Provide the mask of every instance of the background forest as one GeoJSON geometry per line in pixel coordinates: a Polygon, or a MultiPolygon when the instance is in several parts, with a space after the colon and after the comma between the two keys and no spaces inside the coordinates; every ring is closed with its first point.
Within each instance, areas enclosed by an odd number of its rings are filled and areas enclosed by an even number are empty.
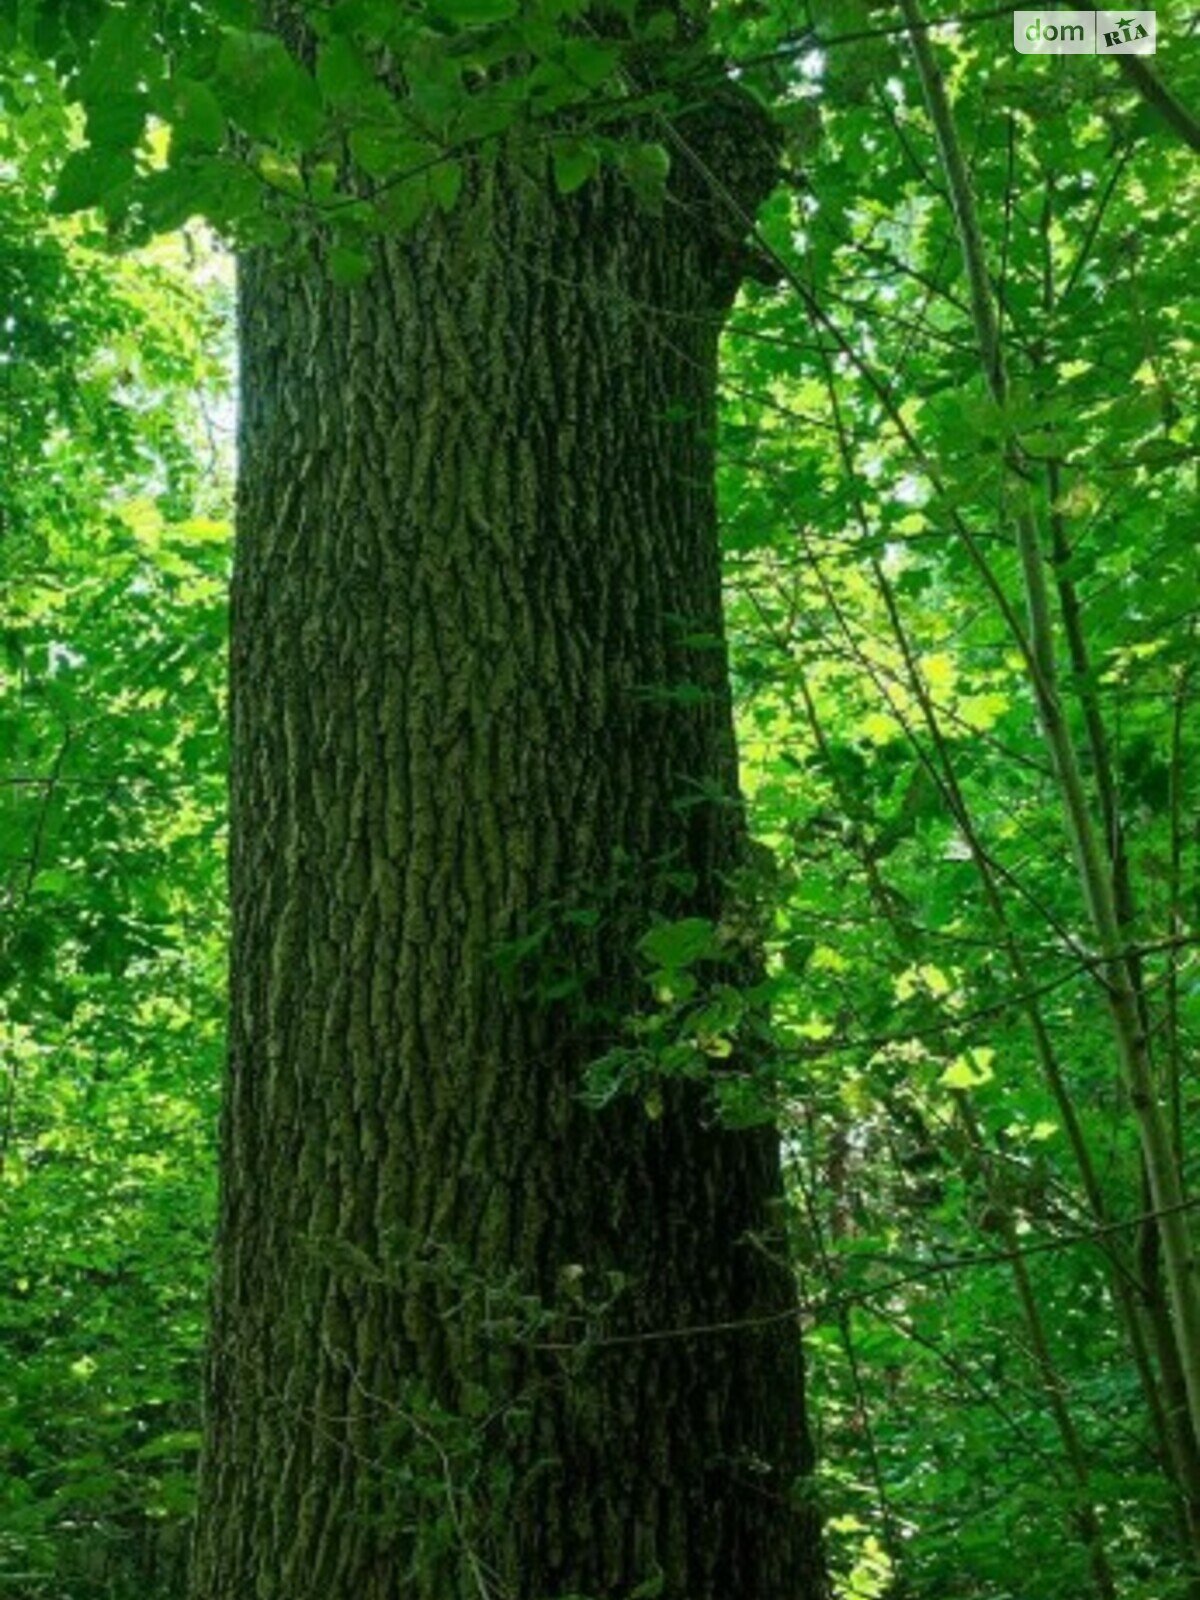
{"type": "MultiPolygon", "coordinates": [[[[1151,84],[1107,58],[1017,55],[1008,11],[983,13],[909,36],[910,8],[719,4],[717,44],[783,126],[782,179],[759,216],[760,273],[735,307],[723,343],[720,467],[727,601],[745,791],[756,844],[744,898],[769,960],[754,997],[706,980],[724,931],[690,918],[643,941],[650,1004],[629,1041],[595,1064],[589,1096],[640,1095],[652,1117],[663,1075],[713,1073],[725,1117],[782,1124],[831,1565],[842,1600],[1061,1600],[1090,1592],[1147,1600],[1195,1596],[1200,1467],[1167,1313],[1168,1283],[1123,1040],[1110,1008],[1112,939],[1064,811],[1063,762],[1039,720],[1045,640],[1029,636],[1021,527],[1037,526],[1065,739],[1084,785],[1185,1220],[1195,1172],[1200,912],[1200,556],[1196,528],[1200,220],[1195,21],[1184,4],[1160,6],[1151,84]],[[721,1075],[753,999],[772,1015],[771,1072],[721,1075]],[[989,332],[954,219],[969,185],[996,310],[989,332]],[[952,107],[951,144],[937,122],[932,70],[952,107]]],[[[0,1593],[18,1600],[157,1600],[183,1592],[215,1184],[215,1109],[224,1035],[224,649],[233,448],[232,262],[191,210],[225,225],[213,191],[194,206],[170,178],[178,151],[216,149],[228,109],[257,93],[266,137],[297,114],[295,84],[234,48],[166,129],[122,122],[118,33],[81,91],[4,20],[0,123],[0,1593]],[[134,162],[154,179],[139,224],[122,230],[93,207],[134,162]]],[[[555,181],[568,192],[613,158],[655,206],[672,141],[612,154],[603,131],[554,145],[555,181]]],[[[505,0],[430,0],[431,17],[468,30],[513,15],[505,0]]],[[[264,162],[229,205],[252,230],[260,187],[289,193],[290,173],[264,162]]],[[[452,160],[419,178],[411,209],[454,203],[452,160]]],[[[342,107],[354,88],[332,60],[312,93],[342,107]]],[[[351,237],[335,258],[347,285],[365,275],[351,237]]]]}

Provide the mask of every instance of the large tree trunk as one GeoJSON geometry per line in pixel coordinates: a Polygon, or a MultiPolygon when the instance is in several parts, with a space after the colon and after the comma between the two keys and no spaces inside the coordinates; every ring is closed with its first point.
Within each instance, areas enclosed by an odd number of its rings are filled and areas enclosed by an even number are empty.
{"type": "Polygon", "coordinates": [[[473,177],[457,211],[381,248],[375,276],[354,292],[257,256],[243,263],[241,476],[233,623],[232,998],[214,1330],[193,1595],[199,1600],[627,1600],[634,1591],[680,1600],[809,1600],[821,1591],[813,1512],[796,1484],[809,1469],[793,1289],[780,1257],[779,1161],[773,1134],[720,1128],[702,1087],[668,1086],[656,1116],[634,1095],[596,1112],[580,1103],[583,1074],[638,999],[631,945],[655,912],[720,916],[742,837],[721,625],[712,456],[716,339],[736,281],[735,253],[682,191],[656,219],[611,177],[566,200],[502,165],[473,177]]]}

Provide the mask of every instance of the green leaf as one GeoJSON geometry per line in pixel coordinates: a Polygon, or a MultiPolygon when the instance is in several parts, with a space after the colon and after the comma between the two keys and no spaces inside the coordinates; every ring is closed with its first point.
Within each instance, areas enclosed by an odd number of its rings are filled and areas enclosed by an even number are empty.
{"type": "Polygon", "coordinates": [[[670,170],[670,158],[665,148],[658,143],[643,143],[622,151],[619,157],[619,168],[633,189],[640,203],[654,215],[660,215],[665,201],[666,183],[670,170]]]}
{"type": "Polygon", "coordinates": [[[132,179],[135,171],[134,159],[128,151],[99,149],[89,147],[71,154],[61,168],[50,209],[59,214],[69,214],[103,204],[132,179]]]}
{"type": "Polygon", "coordinates": [[[639,952],[655,966],[670,970],[685,968],[699,960],[714,953],[717,947],[714,925],[706,918],[692,917],[658,925],[643,936],[638,945],[639,952]]]}
{"type": "Polygon", "coordinates": [[[382,178],[392,178],[405,173],[418,171],[437,159],[438,151],[435,146],[415,139],[399,125],[385,127],[371,126],[354,129],[349,136],[349,145],[354,159],[369,176],[382,178]]]}
{"type": "Polygon", "coordinates": [[[938,1080],[941,1086],[951,1090],[966,1091],[980,1086],[994,1077],[991,1061],[995,1053],[988,1049],[971,1049],[965,1054],[956,1058],[941,1074],[938,1080]]]}
{"type": "Polygon", "coordinates": [[[185,78],[172,79],[162,107],[164,116],[172,124],[172,150],[215,153],[223,143],[226,124],[225,115],[216,96],[206,83],[185,78]]]}
{"type": "Polygon", "coordinates": [[[569,37],[563,43],[563,59],[568,75],[589,90],[597,89],[607,81],[620,61],[621,51],[618,45],[589,38],[569,37]]]}
{"type": "Polygon", "coordinates": [[[444,211],[449,211],[454,208],[461,190],[463,178],[463,168],[460,162],[453,160],[447,160],[440,163],[431,170],[428,176],[429,191],[436,204],[444,211]]]}
{"type": "Polygon", "coordinates": [[[654,1572],[644,1579],[630,1592],[629,1600],[656,1600],[663,1595],[665,1588],[665,1573],[661,1566],[656,1566],[654,1572]]]}
{"type": "Polygon", "coordinates": [[[569,194],[578,189],[594,175],[599,167],[599,156],[595,146],[578,140],[563,140],[555,143],[552,148],[553,173],[556,188],[560,194],[569,194]]]}
{"type": "Polygon", "coordinates": [[[100,106],[107,100],[136,92],[140,83],[157,81],[163,75],[164,59],[152,36],[154,17],[152,7],[135,3],[119,7],[110,4],[92,43],[92,48],[78,81],[78,97],[87,106],[100,106]]]}
{"type": "Polygon", "coordinates": [[[428,174],[422,172],[388,188],[375,202],[376,209],[381,217],[401,234],[409,232],[426,213],[432,201],[428,174]]]}
{"type": "Polygon", "coordinates": [[[132,1452],[130,1458],[143,1462],[171,1459],[198,1451],[203,1440],[199,1430],[180,1430],[163,1434],[132,1452]]]}
{"type": "Polygon", "coordinates": [[[139,186],[138,197],[140,208],[149,226],[155,230],[168,231],[181,227],[193,216],[204,213],[213,193],[204,183],[202,173],[197,171],[191,162],[184,165],[172,165],[165,169],[148,175],[139,186]]]}
{"type": "Polygon", "coordinates": [[[393,0],[339,0],[328,9],[327,24],[330,34],[379,42],[387,41],[396,27],[399,9],[393,0]]]}
{"type": "Polygon", "coordinates": [[[132,150],[140,141],[144,131],[148,106],[146,96],[138,92],[113,92],[88,105],[86,111],[86,131],[89,142],[93,147],[117,150],[132,150]]]}
{"type": "Polygon", "coordinates": [[[337,35],[322,43],[319,50],[316,71],[316,81],[323,97],[331,105],[351,104],[378,87],[375,75],[361,52],[350,39],[342,35],[337,35]]]}
{"type": "Polygon", "coordinates": [[[217,58],[216,90],[227,115],[252,135],[305,149],[314,144],[323,126],[321,100],[315,81],[290,54],[281,40],[273,34],[254,30],[227,32],[217,58]]]}
{"type": "Polygon", "coordinates": [[[677,36],[679,23],[677,14],[673,10],[661,9],[649,14],[644,20],[636,24],[636,36],[640,42],[645,43],[672,41],[677,36]]]}
{"type": "Polygon", "coordinates": [[[517,15],[519,9],[518,0],[434,0],[433,8],[436,13],[459,27],[481,26],[498,23],[517,15]]]}
{"type": "Polygon", "coordinates": [[[328,260],[330,275],[335,282],[344,286],[351,286],[361,283],[371,274],[372,264],[370,257],[362,252],[343,245],[337,245],[330,248],[328,260]]]}

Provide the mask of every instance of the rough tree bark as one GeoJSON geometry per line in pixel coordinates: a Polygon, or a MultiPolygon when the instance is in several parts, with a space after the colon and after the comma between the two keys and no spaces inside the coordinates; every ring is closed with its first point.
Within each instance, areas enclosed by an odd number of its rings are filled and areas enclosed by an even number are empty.
{"type": "MultiPolygon", "coordinates": [[[[581,1076],[637,997],[630,946],[654,912],[720,916],[742,843],[721,622],[712,445],[717,333],[739,277],[735,245],[682,173],[661,219],[645,213],[615,177],[567,198],[503,163],[472,176],[457,211],[379,249],[375,275],[355,291],[258,255],[241,263],[241,493],[232,620],[232,993],[216,1288],[193,1593],[195,1600],[544,1600],[661,1594],[672,1600],[811,1600],[822,1591],[813,1512],[796,1484],[810,1468],[791,1280],[780,1260],[779,1159],[773,1134],[718,1127],[702,1089],[671,1087],[656,1118],[633,1096],[597,1113],[580,1103],[581,1076]],[[582,995],[542,981],[552,960],[586,975],[582,995]],[[536,954],[506,970],[504,949],[542,930],[536,954]]],[[[764,163],[721,173],[753,208],[764,163]]],[[[753,144],[743,122],[705,158],[753,144]]]]}

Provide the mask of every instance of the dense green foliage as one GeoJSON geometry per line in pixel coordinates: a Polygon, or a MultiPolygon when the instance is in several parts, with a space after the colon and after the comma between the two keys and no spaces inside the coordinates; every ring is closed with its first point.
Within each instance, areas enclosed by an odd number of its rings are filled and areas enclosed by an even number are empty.
{"type": "Polygon", "coordinates": [[[188,1502],[196,1429],[195,1391],[213,1185],[211,1131],[221,1038],[222,641],[227,553],[226,492],[202,429],[203,405],[216,405],[226,368],[219,297],[191,282],[178,242],[134,260],[100,254],[80,226],[47,221],[48,159],[60,160],[62,124],[34,84],[6,84],[0,158],[14,183],[0,194],[1,393],[0,592],[4,653],[0,671],[0,845],[5,900],[0,946],[4,1074],[0,1098],[0,1450],[0,1589],[14,1595],[109,1593],[112,1574],[152,1560],[178,1560],[182,1541],[150,1538],[157,1526],[176,1526],[188,1502]]]}
{"type": "MultiPolygon", "coordinates": [[[[667,925],[647,935],[648,1007],[589,1090],[640,1092],[654,1115],[656,1073],[713,1071],[726,1116],[778,1116],[787,1137],[830,1543],[842,1595],[1048,1600],[1087,1591],[1086,1506],[1126,1600],[1190,1594],[1171,1483],[1150,1425],[1113,1282],[1161,1296],[1146,1180],[1104,994],[1108,978],[1072,853],[1027,656],[1016,521],[1027,511],[1042,537],[1066,718],[1119,892],[1161,1098],[1186,1182],[1200,1003],[1194,949],[1200,857],[1196,650],[1197,156],[1109,59],[1017,56],[1007,16],[937,33],[988,255],[1010,388],[1003,405],[990,393],[944,166],[897,13],[842,5],[802,20],[774,6],[719,8],[713,28],[785,129],[784,179],[759,222],[763,278],[739,303],[727,335],[721,459],[733,659],[757,863],[749,889],[769,965],[772,1065],[748,1080],[720,1069],[759,1009],[705,975],[739,929],[667,925]]],[[[347,285],[365,277],[364,238],[454,203],[465,165],[511,137],[568,192],[612,160],[657,208],[669,165],[689,161],[687,107],[712,87],[709,60],[676,41],[668,73],[646,67],[676,25],[665,11],[602,40],[569,27],[579,8],[468,0],[411,8],[335,5],[311,74],[235,0],[206,7],[47,7],[0,91],[0,752],[2,1098],[0,1102],[0,1593],[60,1600],[178,1593],[192,1460],[221,1036],[222,617],[227,552],[228,277],[199,233],[146,242],[198,213],[240,237],[293,239],[319,217],[337,224],[329,269],[347,285]],[[371,87],[372,53],[385,45],[416,62],[401,101],[371,87]],[[519,56],[525,65],[483,93],[474,74],[519,56]],[[360,167],[352,194],[333,156],[345,139],[360,167]]],[[[1182,6],[1163,7],[1156,69],[1185,104],[1200,85],[1182,6]]]]}
{"type": "MultiPolygon", "coordinates": [[[[1008,18],[965,34],[946,52],[999,299],[1013,394],[1003,413],[984,388],[945,183],[906,52],[887,38],[829,54],[821,80],[822,132],[766,226],[796,280],[744,307],[729,340],[725,491],[745,768],[758,835],[771,849],[778,1020],[785,1038],[784,1118],[796,1120],[802,1249],[815,1318],[831,1505],[851,1547],[870,1531],[917,1595],[1065,1596],[1086,1587],[1082,1553],[1068,1533],[1073,1487],[1008,1267],[963,1264],[1024,1247],[1054,1366],[1080,1433],[1120,1594],[1163,1595],[1170,1589],[1170,1512],[1106,1277],[1076,1159],[1034,1041],[1031,1009],[1040,1014],[1113,1218],[1137,1218],[1148,1206],[1094,962],[1096,954],[1024,663],[996,596],[1023,616],[1018,560],[1006,526],[1019,495],[1035,504],[1052,560],[1073,722],[1093,792],[1115,796],[1160,1082],[1181,1146],[1194,1109],[1186,1066],[1199,1022],[1191,941],[1196,893],[1196,402],[1196,161],[1100,60],[1031,60],[1004,49],[1008,18]],[[1004,444],[1020,433],[1031,469],[1023,482],[1004,469],[1004,444]]],[[[1154,1276],[1153,1250],[1129,1228],[1104,1236],[1125,1270],[1154,1276]]]]}

